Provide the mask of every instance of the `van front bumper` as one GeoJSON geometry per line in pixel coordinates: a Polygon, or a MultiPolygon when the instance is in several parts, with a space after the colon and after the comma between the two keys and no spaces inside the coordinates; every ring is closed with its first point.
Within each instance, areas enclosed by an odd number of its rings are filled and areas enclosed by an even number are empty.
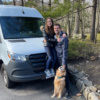
{"type": "Polygon", "coordinates": [[[23,62],[19,62],[13,61],[11,60],[8,65],[5,65],[5,70],[6,70],[9,77],[11,81],[18,82],[25,82],[41,79],[46,79],[46,75],[45,75],[44,71],[40,72],[35,72],[33,68],[28,62],[28,61],[23,62]]]}

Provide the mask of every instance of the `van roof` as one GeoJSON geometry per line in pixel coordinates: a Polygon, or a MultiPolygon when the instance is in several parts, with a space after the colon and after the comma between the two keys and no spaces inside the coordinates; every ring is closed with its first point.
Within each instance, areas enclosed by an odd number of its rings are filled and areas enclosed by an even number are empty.
{"type": "Polygon", "coordinates": [[[30,17],[43,18],[43,16],[34,8],[24,7],[20,6],[6,5],[0,5],[0,16],[6,16],[19,17],[30,17]],[[24,10],[24,14],[23,12],[24,10]]]}

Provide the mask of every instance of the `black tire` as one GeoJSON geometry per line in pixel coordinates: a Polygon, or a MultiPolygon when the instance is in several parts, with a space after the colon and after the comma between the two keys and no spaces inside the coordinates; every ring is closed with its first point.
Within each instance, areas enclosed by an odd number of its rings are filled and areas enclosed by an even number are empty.
{"type": "Polygon", "coordinates": [[[1,67],[1,72],[4,83],[7,88],[12,88],[14,86],[14,82],[13,82],[10,80],[6,71],[4,68],[4,67],[3,63],[1,67]]]}

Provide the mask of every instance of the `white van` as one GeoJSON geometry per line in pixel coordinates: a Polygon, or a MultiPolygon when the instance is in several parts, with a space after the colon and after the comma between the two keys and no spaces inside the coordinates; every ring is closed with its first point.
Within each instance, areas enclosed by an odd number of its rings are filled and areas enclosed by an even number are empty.
{"type": "Polygon", "coordinates": [[[18,6],[0,5],[0,60],[2,64],[1,67],[1,71],[4,81],[5,84],[7,88],[11,88],[13,86],[14,82],[25,82],[40,79],[45,79],[46,77],[45,73],[44,72],[46,65],[46,55],[45,50],[43,44],[43,37],[40,28],[41,25],[44,25],[44,19],[42,15],[35,9],[31,8],[18,6]]]}

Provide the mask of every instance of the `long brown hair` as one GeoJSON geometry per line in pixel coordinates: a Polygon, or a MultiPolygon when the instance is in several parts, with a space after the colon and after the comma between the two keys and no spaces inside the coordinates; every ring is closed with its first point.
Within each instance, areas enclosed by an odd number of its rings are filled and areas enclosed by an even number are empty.
{"type": "Polygon", "coordinates": [[[54,27],[53,29],[54,24],[53,19],[49,17],[46,19],[46,23],[45,30],[47,34],[50,33],[51,30],[51,34],[54,34],[54,27]],[[50,30],[47,24],[47,20],[50,19],[52,23],[51,28],[50,26],[50,30]]]}

